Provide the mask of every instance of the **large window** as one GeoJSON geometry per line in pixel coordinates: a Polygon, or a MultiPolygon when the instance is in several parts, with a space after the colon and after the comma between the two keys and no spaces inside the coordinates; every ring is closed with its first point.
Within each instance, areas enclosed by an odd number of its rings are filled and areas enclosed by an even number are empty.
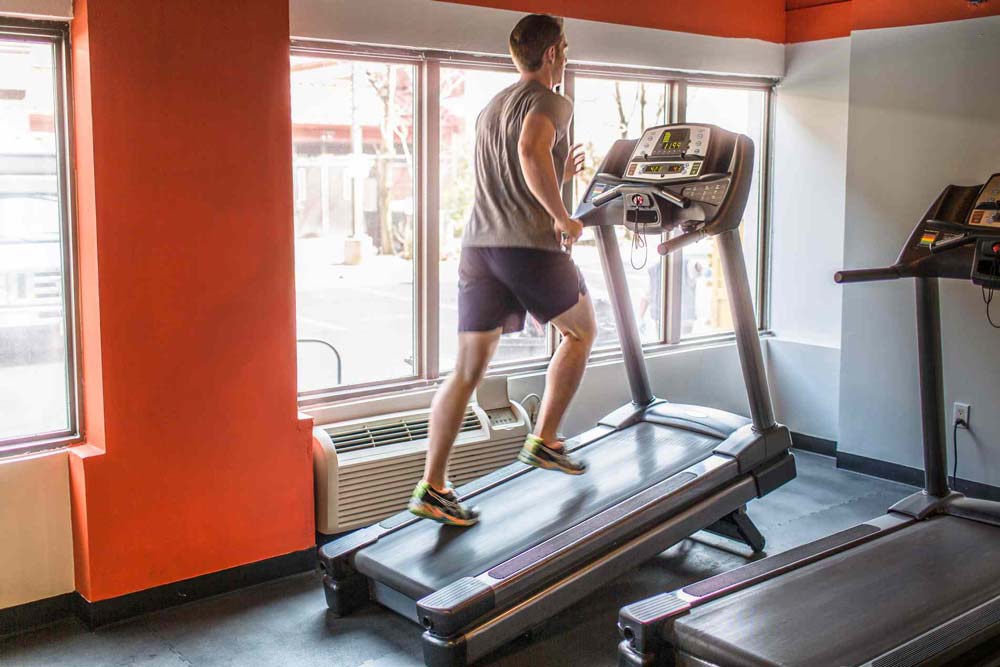
{"type": "MultiPolygon", "coordinates": [[[[669,84],[665,82],[654,82],[578,76],[574,80],[574,97],[575,103],[574,132],[575,140],[583,145],[587,157],[584,170],[576,180],[574,200],[579,199],[614,142],[620,139],[635,138],[646,128],[668,122],[669,84]]],[[[621,226],[615,226],[634,310],[643,343],[659,342],[662,337],[662,287],[664,262],[656,251],[659,237],[638,237],[621,226]]],[[[599,349],[618,346],[617,332],[608,290],[602,270],[593,233],[589,231],[573,250],[574,258],[584,274],[593,300],[599,330],[595,348],[599,349]]]]}
{"type": "Polygon", "coordinates": [[[359,384],[415,377],[415,173],[416,155],[414,138],[416,67],[408,64],[293,55],[291,65],[295,244],[300,391],[321,389],[343,384],[359,384]]]}
{"type": "MultiPolygon", "coordinates": [[[[763,150],[766,127],[767,91],[735,88],[696,86],[687,87],[686,121],[715,124],[728,130],[748,135],[753,141],[757,151],[750,194],[740,230],[752,293],[755,297],[759,293],[758,258],[760,250],[761,206],[761,176],[766,155],[763,150]]],[[[681,284],[681,333],[683,337],[715,334],[731,331],[733,326],[721,262],[715,240],[707,239],[682,250],[683,262],[681,284]]]]}
{"type": "MultiPolygon", "coordinates": [[[[343,47],[297,44],[291,59],[296,258],[300,390],[308,401],[322,401],[333,390],[339,396],[364,394],[433,382],[453,370],[457,346],[457,284],[461,240],[473,201],[475,125],[480,112],[493,96],[517,80],[517,72],[503,59],[465,57],[441,53],[343,47]]],[[[766,82],[722,80],[717,84],[689,83],[679,74],[570,67],[564,87],[576,104],[571,133],[587,154],[584,174],[566,191],[567,203],[574,204],[615,140],[638,137],[645,128],[682,119],[712,123],[751,135],[757,147],[757,171],[743,231],[751,280],[756,287],[764,173],[768,88],[766,82]]],[[[688,248],[683,255],[665,260],[655,251],[660,237],[638,237],[619,227],[615,231],[644,345],[674,344],[686,337],[725,333],[732,329],[718,255],[711,242],[688,248]]],[[[614,356],[618,346],[616,325],[593,234],[588,231],[574,249],[574,257],[584,274],[597,310],[599,333],[595,355],[614,356]]],[[[553,330],[529,318],[524,331],[502,337],[494,363],[506,369],[545,364],[558,340],[553,330]]]]}
{"type": "Polygon", "coordinates": [[[65,35],[62,29],[0,24],[0,451],[21,450],[39,441],[71,436],[76,432],[76,378],[73,348],[74,330],[67,207],[64,89],[63,84],[65,35]]]}
{"type": "MultiPolygon", "coordinates": [[[[472,207],[474,186],[473,165],[476,120],[480,112],[495,95],[518,80],[517,72],[451,67],[441,67],[440,74],[439,172],[440,176],[440,261],[439,318],[440,370],[453,370],[457,351],[457,302],[458,264],[462,235],[472,207]]],[[[529,317],[524,331],[502,337],[495,358],[495,363],[522,361],[544,358],[547,352],[547,328],[529,317]]]]}

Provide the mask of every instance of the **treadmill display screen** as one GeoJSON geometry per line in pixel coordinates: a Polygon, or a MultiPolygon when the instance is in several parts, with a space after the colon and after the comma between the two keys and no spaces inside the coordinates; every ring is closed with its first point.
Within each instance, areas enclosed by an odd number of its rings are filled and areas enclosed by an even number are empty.
{"type": "Polygon", "coordinates": [[[650,154],[654,157],[675,156],[683,155],[687,150],[689,144],[690,134],[690,129],[686,128],[664,130],[650,154]]]}
{"type": "Polygon", "coordinates": [[[684,163],[678,163],[676,164],[652,164],[643,166],[641,173],[650,174],[669,174],[680,173],[684,171],[684,163]]]}

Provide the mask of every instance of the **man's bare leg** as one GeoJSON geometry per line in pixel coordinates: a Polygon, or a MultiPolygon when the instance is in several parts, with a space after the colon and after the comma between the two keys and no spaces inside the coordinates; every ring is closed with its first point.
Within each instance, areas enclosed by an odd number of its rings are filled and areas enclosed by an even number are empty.
{"type": "Polygon", "coordinates": [[[432,402],[429,430],[429,441],[423,481],[427,482],[435,489],[443,491],[446,485],[445,480],[448,458],[459,430],[471,396],[481,380],[496,349],[501,333],[500,328],[489,332],[463,332],[459,334],[458,352],[455,369],[438,391],[432,402]]]}
{"type": "Polygon", "coordinates": [[[597,328],[593,306],[589,295],[582,295],[577,304],[552,321],[564,336],[548,367],[545,389],[534,434],[550,447],[557,443],[557,432],[567,409],[581,382],[592,346],[596,338],[597,328]]]}

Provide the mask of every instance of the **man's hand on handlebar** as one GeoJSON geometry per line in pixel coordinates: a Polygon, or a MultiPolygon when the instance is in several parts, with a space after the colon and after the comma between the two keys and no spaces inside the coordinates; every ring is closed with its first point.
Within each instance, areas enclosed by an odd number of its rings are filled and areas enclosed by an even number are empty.
{"type": "Polygon", "coordinates": [[[555,221],[554,228],[556,236],[564,250],[568,252],[583,233],[584,227],[579,220],[568,217],[564,219],[555,221]]]}
{"type": "Polygon", "coordinates": [[[585,165],[586,154],[582,143],[576,143],[571,146],[568,153],[563,173],[563,184],[568,183],[577,175],[583,172],[585,165]]]}

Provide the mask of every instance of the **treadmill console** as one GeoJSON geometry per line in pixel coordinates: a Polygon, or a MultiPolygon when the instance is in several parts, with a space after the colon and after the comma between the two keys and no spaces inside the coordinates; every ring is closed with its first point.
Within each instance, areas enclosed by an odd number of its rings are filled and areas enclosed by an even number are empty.
{"type": "Polygon", "coordinates": [[[639,139],[618,141],[612,146],[574,215],[589,226],[622,224],[635,233],[659,235],[677,228],[684,232],[696,231],[711,225],[714,234],[739,226],[742,215],[720,215],[728,203],[730,209],[742,208],[747,191],[753,160],[753,144],[748,138],[712,125],[688,123],[647,128],[639,139]],[[741,187],[732,186],[737,179],[741,187]]]}
{"type": "Polygon", "coordinates": [[[702,173],[706,155],[711,144],[712,128],[705,125],[674,125],[647,129],[637,143],[627,166],[625,177],[640,181],[657,182],[672,181],[697,176],[702,173]]]}
{"type": "MultiPolygon", "coordinates": [[[[974,283],[992,289],[1000,288],[1000,237],[989,239],[977,239],[973,260],[971,278],[974,283]]],[[[1000,174],[995,174],[983,187],[969,213],[968,224],[975,227],[990,228],[1000,228],[1000,174]]]]}

